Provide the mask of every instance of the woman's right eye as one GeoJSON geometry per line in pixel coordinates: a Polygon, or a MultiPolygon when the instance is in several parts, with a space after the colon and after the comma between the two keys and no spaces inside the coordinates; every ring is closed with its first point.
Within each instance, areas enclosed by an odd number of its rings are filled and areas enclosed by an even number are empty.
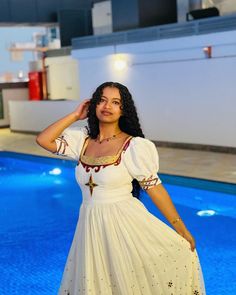
{"type": "Polygon", "coordinates": [[[106,99],[100,98],[99,103],[106,101],[104,100],[106,99]]]}

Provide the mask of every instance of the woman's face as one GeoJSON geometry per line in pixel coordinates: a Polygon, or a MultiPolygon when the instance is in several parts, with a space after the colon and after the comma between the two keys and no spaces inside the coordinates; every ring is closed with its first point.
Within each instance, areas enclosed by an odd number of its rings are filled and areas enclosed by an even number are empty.
{"type": "Polygon", "coordinates": [[[119,89],[114,87],[105,87],[102,93],[101,98],[96,107],[96,115],[98,119],[100,122],[113,123],[118,121],[122,113],[121,106],[122,108],[121,95],[120,97],[119,89]]]}

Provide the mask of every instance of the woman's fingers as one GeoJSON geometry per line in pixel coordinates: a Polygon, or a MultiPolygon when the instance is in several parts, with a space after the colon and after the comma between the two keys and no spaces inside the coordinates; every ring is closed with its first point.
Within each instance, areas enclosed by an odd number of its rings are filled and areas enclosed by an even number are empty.
{"type": "Polygon", "coordinates": [[[78,119],[78,120],[82,120],[86,118],[87,118],[89,105],[90,103],[90,99],[85,99],[76,107],[78,108],[76,108],[74,113],[75,113],[78,119]]]}
{"type": "Polygon", "coordinates": [[[195,248],[195,242],[193,238],[191,237],[188,239],[187,239],[190,244],[190,247],[193,252],[195,248]]]}
{"type": "Polygon", "coordinates": [[[191,240],[190,245],[191,245],[191,249],[193,252],[195,248],[195,244],[194,240],[191,240]]]}
{"type": "Polygon", "coordinates": [[[196,244],[195,246],[195,241],[191,234],[187,231],[187,232],[182,233],[181,236],[187,240],[189,242],[191,251],[194,251],[196,244]]]}
{"type": "Polygon", "coordinates": [[[82,103],[86,104],[90,103],[90,99],[85,99],[82,103]]]}

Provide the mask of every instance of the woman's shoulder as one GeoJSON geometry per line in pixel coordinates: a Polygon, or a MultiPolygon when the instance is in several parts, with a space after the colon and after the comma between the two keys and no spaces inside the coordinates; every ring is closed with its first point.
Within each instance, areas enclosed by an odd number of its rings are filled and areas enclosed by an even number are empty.
{"type": "Polygon", "coordinates": [[[127,169],[131,175],[139,181],[143,181],[145,179],[149,180],[153,178],[154,179],[156,178],[156,174],[159,168],[159,157],[158,152],[154,143],[149,139],[137,136],[131,139],[129,148],[126,151],[124,157],[124,163],[127,169]]]}
{"type": "Polygon", "coordinates": [[[56,154],[61,155],[68,156],[72,158],[77,159],[79,158],[80,152],[84,143],[84,142],[88,135],[87,127],[71,126],[67,128],[66,128],[59,137],[55,140],[57,147],[57,149],[56,154]]]}
{"type": "Polygon", "coordinates": [[[80,126],[69,126],[71,127],[66,128],[63,133],[70,133],[71,135],[82,134],[87,136],[88,135],[88,131],[87,127],[83,126],[82,127],[80,126]]]}
{"type": "Polygon", "coordinates": [[[125,158],[138,158],[142,157],[145,158],[157,153],[157,149],[155,144],[150,140],[146,138],[137,136],[135,137],[133,137],[129,140],[125,149],[125,158]]]}
{"type": "Polygon", "coordinates": [[[88,131],[86,127],[75,126],[71,126],[67,128],[66,128],[62,134],[63,137],[71,141],[78,142],[83,142],[88,136],[88,131]]]}
{"type": "Polygon", "coordinates": [[[143,137],[137,136],[131,138],[131,142],[130,142],[132,147],[135,148],[135,147],[140,148],[151,147],[155,147],[155,144],[149,139],[143,137]]]}

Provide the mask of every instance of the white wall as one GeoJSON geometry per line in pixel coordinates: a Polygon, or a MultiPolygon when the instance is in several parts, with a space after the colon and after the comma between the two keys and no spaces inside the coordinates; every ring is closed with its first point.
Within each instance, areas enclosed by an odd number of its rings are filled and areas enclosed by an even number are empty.
{"type": "MultiPolygon", "coordinates": [[[[3,104],[4,114],[4,118],[2,119],[0,119],[0,127],[7,126],[9,126],[10,122],[9,115],[9,101],[23,101],[28,100],[28,88],[12,88],[8,89],[2,89],[3,104]]],[[[23,115],[24,117],[24,112],[23,115]]]]}
{"type": "MultiPolygon", "coordinates": [[[[9,101],[10,122],[10,126],[11,130],[16,131],[39,132],[64,116],[68,114],[74,110],[78,104],[78,102],[74,101],[9,101]]],[[[79,126],[84,126],[86,122],[82,121],[78,121],[72,125],[79,126]]]]}
{"type": "Polygon", "coordinates": [[[78,60],[80,80],[80,98],[88,98],[98,85],[106,81],[117,81],[126,85],[130,90],[136,103],[146,137],[159,141],[186,143],[206,144],[220,146],[236,147],[236,85],[235,81],[236,73],[236,31],[226,32],[180,38],[170,39],[141,43],[111,46],[72,51],[72,56],[78,60]],[[115,53],[120,53],[122,58],[127,61],[127,68],[122,71],[117,71],[114,67],[114,60],[118,57],[115,53]],[[207,58],[203,50],[204,46],[212,45],[212,58],[207,58]]]}
{"type": "Polygon", "coordinates": [[[47,67],[47,75],[48,97],[51,99],[75,99],[75,100],[79,99],[79,89],[78,82],[79,78],[78,73],[77,61],[71,58],[71,56],[62,56],[58,57],[52,57],[46,58],[45,63],[47,67]]]}

